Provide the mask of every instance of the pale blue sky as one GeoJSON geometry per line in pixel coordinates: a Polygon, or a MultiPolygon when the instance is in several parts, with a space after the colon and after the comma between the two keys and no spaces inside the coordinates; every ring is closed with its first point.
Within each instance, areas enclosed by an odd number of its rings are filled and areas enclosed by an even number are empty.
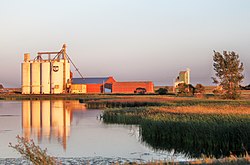
{"type": "MultiPolygon", "coordinates": [[[[20,87],[21,72],[20,67],[24,53],[30,52],[33,59],[38,51],[52,51],[59,50],[64,42],[68,45],[68,53],[75,62],[84,76],[114,76],[117,81],[136,80],[152,80],[157,85],[171,85],[180,70],[185,70],[188,66],[191,70],[191,81],[194,85],[200,83],[207,85],[212,85],[211,77],[213,73],[212,60],[213,50],[222,52],[224,50],[235,51],[240,54],[241,61],[245,64],[245,84],[250,84],[250,1],[246,0],[132,0],[47,0],[40,1],[27,0],[0,0],[0,77],[0,83],[12,87],[20,87]]],[[[76,77],[79,76],[74,72],[76,77]]]]}

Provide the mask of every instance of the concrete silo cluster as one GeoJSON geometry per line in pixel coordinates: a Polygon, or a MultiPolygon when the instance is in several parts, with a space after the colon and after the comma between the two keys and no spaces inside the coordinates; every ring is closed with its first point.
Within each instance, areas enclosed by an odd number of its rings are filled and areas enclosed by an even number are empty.
{"type": "Polygon", "coordinates": [[[33,61],[30,58],[30,54],[24,54],[24,60],[22,64],[22,94],[54,94],[67,93],[69,90],[69,85],[71,81],[70,63],[66,53],[66,45],[64,44],[62,48],[59,52],[38,52],[38,54],[33,61]]]}

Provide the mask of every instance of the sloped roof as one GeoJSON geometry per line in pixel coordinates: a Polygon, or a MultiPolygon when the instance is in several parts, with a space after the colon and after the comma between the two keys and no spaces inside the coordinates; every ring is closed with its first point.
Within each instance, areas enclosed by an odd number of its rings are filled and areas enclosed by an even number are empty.
{"type": "Polygon", "coordinates": [[[72,84],[102,84],[106,82],[109,78],[110,77],[100,77],[96,78],[73,78],[72,80],[72,84]]]}

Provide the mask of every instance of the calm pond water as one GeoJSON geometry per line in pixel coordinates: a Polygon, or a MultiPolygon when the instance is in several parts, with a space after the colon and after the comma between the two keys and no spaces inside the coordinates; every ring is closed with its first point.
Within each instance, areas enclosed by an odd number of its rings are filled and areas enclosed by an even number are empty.
{"type": "Polygon", "coordinates": [[[8,147],[9,142],[16,144],[16,136],[20,135],[33,140],[40,145],[40,147],[48,149],[49,154],[58,157],[94,157],[99,156],[113,158],[120,157],[129,159],[140,158],[146,160],[159,159],[174,160],[188,160],[183,154],[175,154],[174,152],[156,151],[146,144],[140,141],[139,127],[135,125],[129,125],[106,124],[97,118],[102,112],[101,110],[87,109],[84,104],[79,103],[79,101],[71,101],[53,100],[51,101],[0,101],[0,158],[16,158],[21,156],[15,151],[8,147]]]}

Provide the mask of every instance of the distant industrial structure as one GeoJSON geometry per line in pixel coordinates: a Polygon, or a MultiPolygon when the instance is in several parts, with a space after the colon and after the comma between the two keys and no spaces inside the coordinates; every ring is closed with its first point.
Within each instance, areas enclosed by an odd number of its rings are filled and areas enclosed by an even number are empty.
{"type": "Polygon", "coordinates": [[[190,70],[188,67],[186,71],[181,71],[180,70],[179,75],[176,79],[174,83],[173,91],[176,92],[176,90],[178,87],[178,85],[184,83],[182,84],[186,84],[189,85],[190,83],[190,70]]]}
{"type": "Polygon", "coordinates": [[[38,54],[32,61],[30,58],[30,54],[28,53],[24,54],[24,60],[22,64],[22,94],[55,94],[70,93],[74,94],[91,93],[93,94],[106,93],[154,93],[154,86],[153,82],[149,81],[145,82],[118,82],[112,77],[107,77],[87,78],[83,77],[67,54],[66,51],[66,45],[64,44],[62,48],[59,52],[38,52],[38,54]],[[81,77],[82,78],[73,78],[73,74],[70,69],[70,62],[75,68],[81,77]]]}

